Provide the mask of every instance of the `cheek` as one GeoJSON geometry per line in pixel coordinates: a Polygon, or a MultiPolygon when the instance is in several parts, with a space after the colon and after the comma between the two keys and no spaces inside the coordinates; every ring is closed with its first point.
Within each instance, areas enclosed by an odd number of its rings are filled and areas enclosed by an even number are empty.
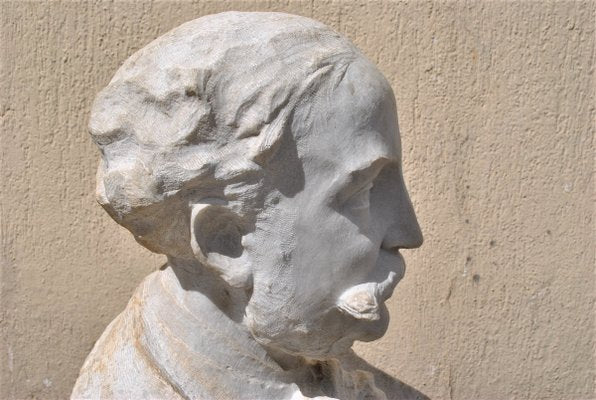
{"type": "Polygon", "coordinates": [[[314,288],[325,286],[325,293],[331,296],[333,300],[348,287],[352,285],[362,283],[362,279],[368,275],[375,264],[378,253],[378,248],[352,221],[330,209],[317,215],[316,221],[308,221],[309,225],[302,222],[299,226],[299,233],[296,237],[296,249],[293,261],[293,267],[296,272],[296,280],[304,282],[302,289],[308,294],[312,294],[314,288]]]}
{"type": "MultiPolygon", "coordinates": [[[[290,214],[286,208],[284,214],[297,216],[291,224],[260,227],[258,236],[252,236],[251,247],[259,249],[252,296],[246,311],[246,321],[254,337],[262,343],[276,346],[287,351],[299,351],[325,352],[337,340],[353,329],[347,329],[346,317],[334,308],[339,297],[346,289],[364,282],[376,263],[379,249],[352,221],[331,209],[322,207],[317,210],[305,209],[290,214]]],[[[288,223],[293,218],[283,218],[288,223]]],[[[354,324],[350,318],[350,328],[354,324]]]]}

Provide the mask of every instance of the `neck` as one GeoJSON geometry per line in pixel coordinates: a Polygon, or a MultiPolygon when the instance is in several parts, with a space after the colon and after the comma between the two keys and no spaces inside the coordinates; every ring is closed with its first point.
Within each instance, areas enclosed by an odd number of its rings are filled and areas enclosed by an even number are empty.
{"type": "Polygon", "coordinates": [[[243,289],[231,288],[226,282],[197,263],[169,258],[167,265],[143,286],[144,305],[142,315],[144,342],[160,370],[167,371],[168,377],[178,391],[191,398],[263,398],[292,398],[297,392],[310,396],[331,395],[339,366],[338,361],[316,362],[263,347],[255,341],[243,321],[244,311],[249,300],[250,293],[243,289]]]}

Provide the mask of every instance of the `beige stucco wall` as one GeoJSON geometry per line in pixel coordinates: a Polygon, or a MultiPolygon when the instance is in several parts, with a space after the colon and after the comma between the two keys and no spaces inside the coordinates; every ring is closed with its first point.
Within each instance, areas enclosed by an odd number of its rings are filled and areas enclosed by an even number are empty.
{"type": "Polygon", "coordinates": [[[95,203],[93,192],[98,153],[85,132],[91,100],[128,56],[157,36],[189,19],[224,10],[281,10],[318,18],[351,38],[385,73],[396,91],[403,139],[405,174],[426,240],[422,249],[405,252],[409,269],[390,305],[393,320],[385,339],[356,347],[367,359],[436,399],[595,399],[595,310],[593,166],[595,2],[334,2],[317,0],[304,2],[64,2],[0,2],[1,53],[0,220],[1,236],[0,399],[67,397],[83,360],[106,325],[119,312],[142,277],[159,266],[163,259],[144,250],[95,203]]]}

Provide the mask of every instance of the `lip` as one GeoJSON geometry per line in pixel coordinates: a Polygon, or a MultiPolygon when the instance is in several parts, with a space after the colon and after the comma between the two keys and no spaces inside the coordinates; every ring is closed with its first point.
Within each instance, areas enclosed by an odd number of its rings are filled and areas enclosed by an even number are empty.
{"type": "Polygon", "coordinates": [[[394,290],[397,285],[405,275],[405,263],[403,257],[399,251],[390,251],[382,250],[379,256],[380,258],[379,262],[381,269],[386,268],[389,272],[386,279],[379,283],[376,283],[376,296],[379,301],[383,302],[390,298],[394,290]]]}
{"type": "Polygon", "coordinates": [[[389,269],[385,279],[380,282],[367,282],[352,287],[345,291],[340,297],[337,303],[337,307],[343,312],[357,319],[374,321],[380,319],[380,305],[390,298],[396,286],[404,275],[405,269],[405,265],[403,258],[399,252],[392,252],[382,251],[380,255],[381,266],[376,275],[389,269]],[[393,262],[388,263],[393,268],[386,268],[388,256],[393,262]],[[395,256],[399,257],[399,262],[395,263],[395,256]]]}
{"type": "Polygon", "coordinates": [[[388,277],[383,282],[374,284],[375,288],[375,296],[378,302],[383,302],[390,298],[394,290],[400,279],[398,277],[396,272],[391,271],[388,277]]]}

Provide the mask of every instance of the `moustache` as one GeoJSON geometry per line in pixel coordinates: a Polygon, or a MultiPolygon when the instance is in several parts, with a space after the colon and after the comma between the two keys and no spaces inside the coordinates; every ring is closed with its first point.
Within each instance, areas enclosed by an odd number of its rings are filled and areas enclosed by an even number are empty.
{"type": "Polygon", "coordinates": [[[398,273],[391,271],[386,279],[382,283],[372,282],[368,282],[354,286],[343,292],[336,304],[336,308],[342,312],[360,320],[365,320],[374,321],[380,319],[381,315],[380,305],[390,297],[399,280],[398,273]]]}

